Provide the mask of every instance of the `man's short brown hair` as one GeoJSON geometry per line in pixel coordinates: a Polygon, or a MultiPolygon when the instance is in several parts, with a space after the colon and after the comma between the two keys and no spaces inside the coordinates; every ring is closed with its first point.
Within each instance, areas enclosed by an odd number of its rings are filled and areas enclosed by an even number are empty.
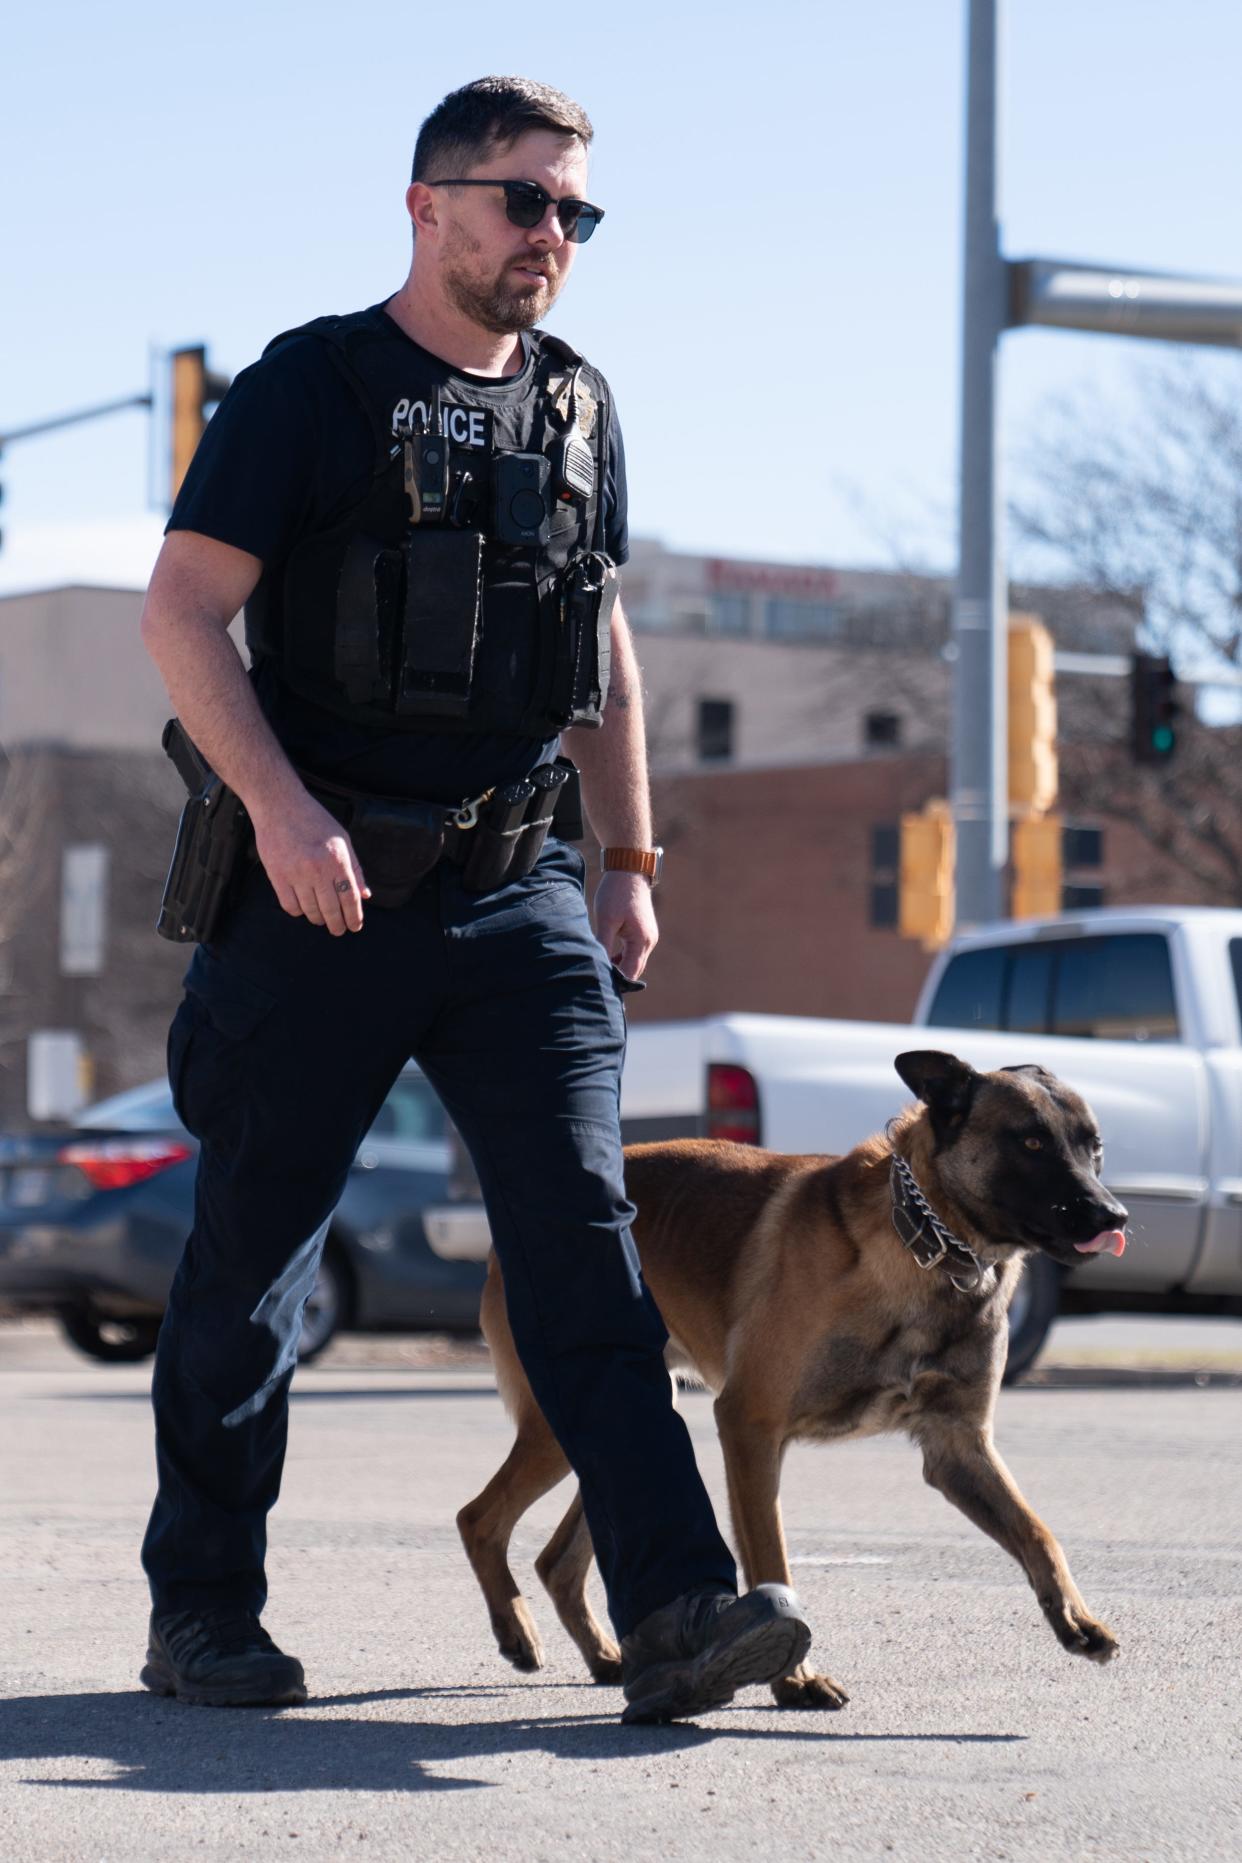
{"type": "Polygon", "coordinates": [[[415,148],[411,181],[426,181],[463,174],[489,154],[509,148],[522,135],[533,130],[550,130],[580,141],[585,149],[593,139],[593,127],[583,108],[558,90],[525,78],[509,76],[490,76],[472,82],[447,95],[422,124],[415,148]]]}

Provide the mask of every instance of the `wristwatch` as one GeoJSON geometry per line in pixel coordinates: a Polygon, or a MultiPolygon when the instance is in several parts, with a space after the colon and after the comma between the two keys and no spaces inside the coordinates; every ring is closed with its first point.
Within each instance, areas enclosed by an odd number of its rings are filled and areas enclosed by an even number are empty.
{"type": "Polygon", "coordinates": [[[658,846],[651,849],[642,849],[623,847],[606,847],[601,849],[601,870],[605,872],[612,871],[624,871],[641,875],[654,887],[661,878],[664,849],[658,846]]]}

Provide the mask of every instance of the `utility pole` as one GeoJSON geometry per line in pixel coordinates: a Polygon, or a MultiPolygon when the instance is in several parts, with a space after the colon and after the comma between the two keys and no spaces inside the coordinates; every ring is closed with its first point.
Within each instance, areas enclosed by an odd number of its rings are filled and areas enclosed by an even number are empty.
{"type": "Polygon", "coordinates": [[[999,0],[968,0],[965,219],[960,457],[959,570],[952,615],[953,701],[951,800],[956,826],[956,920],[963,926],[1002,916],[1008,821],[1006,715],[1007,584],[998,462],[1000,336],[1005,329],[1036,325],[1188,343],[1242,348],[1242,284],[1042,258],[1008,261],[1002,255],[997,198],[997,92],[999,0]]]}
{"type": "Polygon", "coordinates": [[[1006,267],[1001,255],[997,194],[997,0],[969,0],[960,462],[959,571],[953,610],[951,801],[956,827],[956,883],[958,923],[1002,917],[1004,873],[1007,859],[1007,584],[1003,547],[1003,510],[999,478],[998,389],[1000,339],[1007,320],[1006,267]]]}

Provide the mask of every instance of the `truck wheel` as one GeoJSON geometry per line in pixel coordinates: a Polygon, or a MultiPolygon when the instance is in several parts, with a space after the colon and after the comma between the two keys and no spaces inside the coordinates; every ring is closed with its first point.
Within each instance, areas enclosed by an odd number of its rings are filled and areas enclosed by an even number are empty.
{"type": "Polygon", "coordinates": [[[341,1257],[333,1245],[329,1245],[321,1260],[316,1281],[305,1305],[296,1358],[300,1365],[307,1364],[322,1353],[346,1319],[349,1302],[347,1273],[341,1257]]]}
{"type": "Polygon", "coordinates": [[[63,1309],[58,1316],[65,1335],[78,1350],[99,1361],[115,1363],[137,1363],[149,1357],[155,1352],[161,1321],[159,1316],[132,1316],[120,1318],[101,1314],[88,1306],[63,1309]]]}
{"type": "Polygon", "coordinates": [[[1058,1313],[1062,1270],[1050,1258],[1037,1251],[1028,1256],[1009,1310],[1009,1342],[1007,1362],[1002,1382],[1007,1386],[1016,1383],[1035,1363],[1058,1313]]]}

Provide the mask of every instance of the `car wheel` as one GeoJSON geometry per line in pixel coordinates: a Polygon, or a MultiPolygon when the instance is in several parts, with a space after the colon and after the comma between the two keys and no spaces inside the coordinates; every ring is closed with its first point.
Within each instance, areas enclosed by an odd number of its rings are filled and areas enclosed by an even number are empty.
{"type": "Polygon", "coordinates": [[[102,1314],[90,1307],[63,1309],[59,1316],[61,1326],[67,1338],[78,1350],[99,1361],[117,1363],[137,1363],[155,1353],[161,1322],[160,1316],[142,1316],[116,1317],[102,1314]]]}
{"type": "Polygon", "coordinates": [[[1009,1309],[1009,1345],[1003,1384],[1015,1384],[1035,1363],[1058,1313],[1062,1272],[1048,1256],[1035,1252],[1028,1256],[1009,1309]]]}
{"type": "Polygon", "coordinates": [[[345,1320],[348,1290],[345,1271],[340,1256],[329,1246],[321,1260],[317,1278],[305,1305],[297,1352],[298,1364],[306,1364],[321,1354],[345,1320]]]}

